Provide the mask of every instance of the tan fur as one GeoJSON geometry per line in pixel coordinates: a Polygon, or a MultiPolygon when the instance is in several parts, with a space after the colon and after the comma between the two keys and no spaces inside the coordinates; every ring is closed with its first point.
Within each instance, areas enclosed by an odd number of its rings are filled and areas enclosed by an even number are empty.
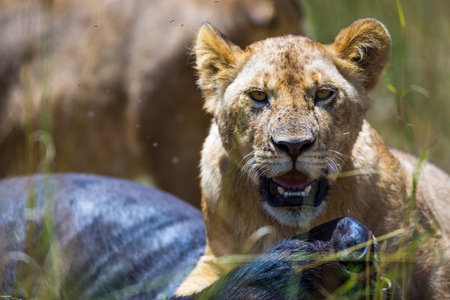
{"type": "MultiPolygon", "coordinates": [[[[378,134],[363,118],[371,102],[367,93],[374,88],[389,57],[390,37],[384,26],[376,20],[364,19],[356,22],[339,33],[332,45],[325,45],[301,36],[285,36],[257,42],[242,50],[227,41],[211,25],[204,25],[198,35],[195,49],[200,86],[206,101],[206,109],[215,117],[202,152],[201,167],[202,207],[207,231],[207,243],[205,254],[190,275],[178,290],[177,294],[188,294],[202,289],[216,280],[225,271],[216,260],[221,256],[239,253],[246,248],[249,237],[261,227],[269,225],[274,229],[274,240],[290,237],[334,218],[348,216],[360,221],[378,236],[404,228],[406,241],[411,241],[415,220],[418,220],[417,232],[435,231],[432,237],[414,253],[415,262],[407,299],[449,299],[450,284],[449,243],[449,215],[450,177],[432,165],[427,165],[423,170],[412,213],[408,219],[408,191],[412,190],[412,175],[418,160],[401,152],[387,148],[378,134]],[[311,178],[328,177],[329,192],[319,207],[272,207],[262,198],[259,175],[271,178],[286,173],[293,168],[311,178]],[[300,155],[291,158],[275,141],[312,141],[300,155]],[[336,90],[335,97],[322,101],[314,101],[315,93],[324,87],[336,90]],[[268,94],[268,100],[263,103],[253,100],[250,95],[254,89],[268,94]]],[[[389,239],[388,251],[398,249],[401,237],[389,239]]],[[[264,250],[267,243],[262,239],[250,251],[258,253],[264,250]]]]}
{"type": "Polygon", "coordinates": [[[39,171],[45,166],[44,160],[51,161],[50,170],[58,172],[81,172],[103,174],[136,179],[143,175],[151,175],[158,186],[200,207],[200,195],[198,173],[201,146],[207,134],[210,118],[202,109],[201,96],[196,87],[192,63],[188,54],[196,31],[205,20],[216,23],[242,47],[261,38],[287,33],[304,33],[301,10],[296,0],[228,0],[224,1],[204,0],[177,1],[173,0],[115,0],[93,1],[59,0],[48,2],[8,0],[0,3],[0,177],[11,176],[39,171]],[[37,138],[34,133],[41,129],[49,134],[37,138]],[[54,149],[43,147],[43,141],[54,149]]]}

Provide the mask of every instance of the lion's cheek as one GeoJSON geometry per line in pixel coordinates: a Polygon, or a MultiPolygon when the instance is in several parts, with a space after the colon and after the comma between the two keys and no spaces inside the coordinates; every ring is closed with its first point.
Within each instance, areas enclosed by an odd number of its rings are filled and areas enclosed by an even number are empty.
{"type": "Polygon", "coordinates": [[[247,108],[235,107],[227,107],[216,117],[216,121],[222,141],[223,146],[230,155],[232,151],[237,159],[236,155],[241,156],[234,152],[239,151],[244,156],[248,149],[248,147],[253,141],[253,131],[249,129],[253,122],[249,118],[249,114],[247,108]]]}
{"type": "Polygon", "coordinates": [[[346,99],[341,101],[338,101],[334,107],[328,111],[324,111],[316,112],[317,119],[321,120],[319,123],[320,131],[319,129],[320,136],[319,140],[322,141],[323,145],[321,145],[322,149],[332,149],[340,152],[344,152],[347,156],[349,154],[357,138],[358,134],[361,130],[364,119],[364,115],[363,108],[359,102],[346,99]]]}

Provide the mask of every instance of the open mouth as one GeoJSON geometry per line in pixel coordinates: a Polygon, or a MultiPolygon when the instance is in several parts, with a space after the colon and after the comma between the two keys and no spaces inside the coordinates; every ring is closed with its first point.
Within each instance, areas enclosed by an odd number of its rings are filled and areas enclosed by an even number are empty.
{"type": "Polygon", "coordinates": [[[283,175],[271,178],[260,176],[260,183],[262,195],[268,204],[275,207],[286,206],[301,206],[305,205],[313,207],[318,207],[322,202],[327,192],[327,188],[328,186],[326,177],[317,179],[313,179],[300,172],[295,170],[291,170],[283,175]]]}

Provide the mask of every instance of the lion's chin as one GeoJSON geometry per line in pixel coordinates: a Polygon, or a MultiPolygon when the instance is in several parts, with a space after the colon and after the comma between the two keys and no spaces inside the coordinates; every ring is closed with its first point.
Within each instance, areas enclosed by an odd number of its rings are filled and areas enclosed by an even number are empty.
{"type": "Polygon", "coordinates": [[[291,206],[285,207],[274,207],[270,205],[266,202],[263,202],[262,206],[268,215],[281,225],[290,227],[298,229],[300,232],[309,230],[311,226],[311,222],[320,214],[322,210],[324,205],[317,207],[306,206],[302,207],[295,207],[291,206]]]}

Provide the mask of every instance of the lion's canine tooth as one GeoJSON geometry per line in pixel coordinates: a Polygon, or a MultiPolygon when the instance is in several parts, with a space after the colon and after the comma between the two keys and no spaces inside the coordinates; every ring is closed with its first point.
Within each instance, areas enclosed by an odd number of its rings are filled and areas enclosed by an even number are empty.
{"type": "Polygon", "coordinates": [[[305,192],[305,196],[308,196],[312,188],[310,184],[309,186],[306,187],[304,191],[305,192]]]}
{"type": "Polygon", "coordinates": [[[285,190],[280,186],[278,186],[278,192],[281,196],[282,195],[285,193],[285,190]]]}

